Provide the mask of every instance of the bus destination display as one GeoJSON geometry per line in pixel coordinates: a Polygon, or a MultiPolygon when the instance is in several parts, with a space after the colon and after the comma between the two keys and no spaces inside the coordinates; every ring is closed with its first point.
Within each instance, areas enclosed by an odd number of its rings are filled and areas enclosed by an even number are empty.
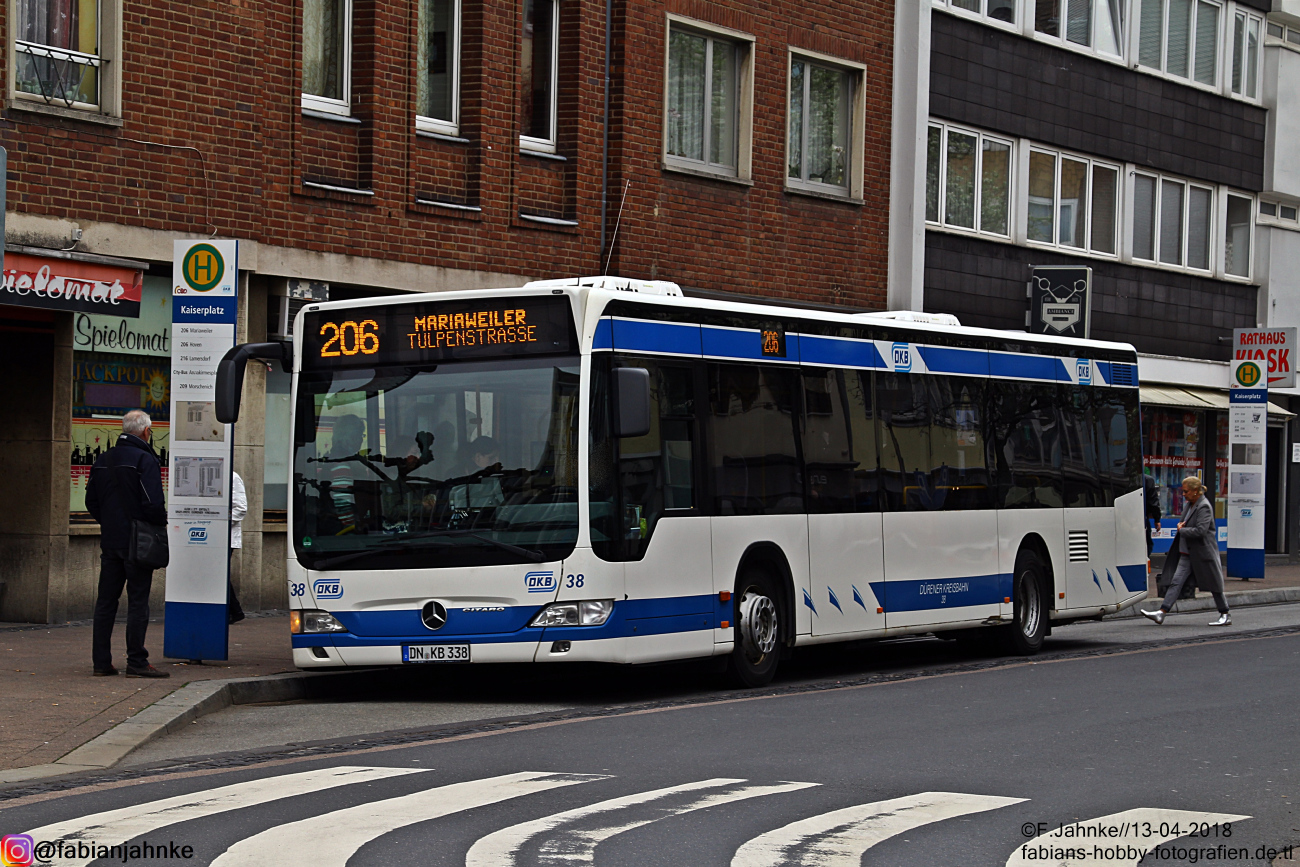
{"type": "Polygon", "coordinates": [[[306,314],[304,322],[304,366],[315,369],[342,366],[447,361],[463,359],[566,353],[577,351],[570,304],[566,297],[540,296],[534,297],[381,306],[306,314]]]}

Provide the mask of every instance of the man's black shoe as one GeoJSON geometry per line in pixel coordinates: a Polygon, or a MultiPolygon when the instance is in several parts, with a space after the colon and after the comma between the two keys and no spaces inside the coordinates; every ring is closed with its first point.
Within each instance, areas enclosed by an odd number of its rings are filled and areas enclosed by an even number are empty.
{"type": "Polygon", "coordinates": [[[111,666],[107,668],[94,668],[94,676],[98,677],[115,676],[120,672],[114,667],[111,666]]]}
{"type": "Polygon", "coordinates": [[[228,625],[232,625],[245,619],[245,614],[242,612],[233,613],[228,616],[228,625]]]}
{"type": "Polygon", "coordinates": [[[128,667],[126,671],[126,677],[159,678],[165,678],[170,677],[170,673],[161,671],[155,668],[151,664],[143,668],[136,668],[128,667]]]}

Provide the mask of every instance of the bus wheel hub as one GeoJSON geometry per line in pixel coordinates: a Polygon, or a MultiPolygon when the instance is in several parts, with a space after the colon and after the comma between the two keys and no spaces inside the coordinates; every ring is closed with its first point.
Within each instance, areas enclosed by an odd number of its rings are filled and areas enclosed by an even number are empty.
{"type": "Polygon", "coordinates": [[[768,597],[748,591],[741,601],[739,608],[739,622],[743,649],[747,657],[755,661],[773,652],[776,644],[777,631],[777,614],[775,605],[768,597]]]}

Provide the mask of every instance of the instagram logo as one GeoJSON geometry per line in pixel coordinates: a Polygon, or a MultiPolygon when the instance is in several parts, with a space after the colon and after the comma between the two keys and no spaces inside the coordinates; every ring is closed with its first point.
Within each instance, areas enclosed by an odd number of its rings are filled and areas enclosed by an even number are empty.
{"type": "Polygon", "coordinates": [[[0,841],[0,866],[5,867],[29,867],[34,863],[33,852],[34,842],[31,836],[23,834],[16,835],[5,835],[0,841]]]}

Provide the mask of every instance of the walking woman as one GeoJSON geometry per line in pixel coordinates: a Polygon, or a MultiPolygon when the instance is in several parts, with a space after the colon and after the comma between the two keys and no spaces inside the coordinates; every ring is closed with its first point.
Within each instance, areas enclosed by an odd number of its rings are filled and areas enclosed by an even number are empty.
{"type": "Polygon", "coordinates": [[[1197,476],[1189,476],[1181,482],[1186,504],[1175,542],[1171,547],[1164,566],[1162,579],[1172,581],[1158,611],[1142,611],[1143,615],[1160,625],[1179,597],[1185,583],[1190,577],[1194,578],[1195,586],[1212,594],[1220,617],[1208,625],[1215,626],[1230,626],[1231,619],[1224,592],[1224,578],[1220,563],[1217,538],[1217,529],[1211,505],[1205,496],[1203,484],[1197,476]]]}

